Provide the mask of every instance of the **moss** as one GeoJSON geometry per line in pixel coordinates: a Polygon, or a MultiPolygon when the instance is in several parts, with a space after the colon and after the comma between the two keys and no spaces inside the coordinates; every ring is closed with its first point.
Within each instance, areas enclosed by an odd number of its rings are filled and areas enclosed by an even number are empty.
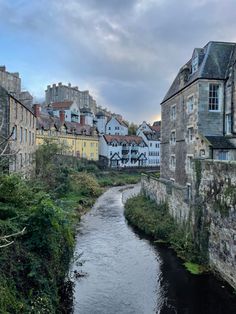
{"type": "Polygon", "coordinates": [[[184,265],[185,267],[191,274],[198,275],[204,272],[204,268],[201,265],[189,262],[185,262],[184,265]]]}

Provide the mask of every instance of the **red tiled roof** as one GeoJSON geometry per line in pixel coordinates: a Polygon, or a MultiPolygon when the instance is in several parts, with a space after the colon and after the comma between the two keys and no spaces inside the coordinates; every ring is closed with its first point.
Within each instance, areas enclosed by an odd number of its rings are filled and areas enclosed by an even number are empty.
{"type": "Polygon", "coordinates": [[[125,142],[129,143],[136,142],[134,143],[139,144],[143,142],[143,141],[142,137],[133,135],[104,135],[104,137],[107,143],[109,143],[113,141],[117,141],[119,143],[125,142]]]}
{"type": "Polygon", "coordinates": [[[62,102],[55,102],[51,104],[52,108],[55,110],[65,110],[70,109],[70,108],[73,103],[73,101],[66,101],[62,102]]]}
{"type": "Polygon", "coordinates": [[[160,132],[161,128],[161,126],[159,125],[155,125],[157,126],[149,126],[152,130],[156,132],[160,132]]]}

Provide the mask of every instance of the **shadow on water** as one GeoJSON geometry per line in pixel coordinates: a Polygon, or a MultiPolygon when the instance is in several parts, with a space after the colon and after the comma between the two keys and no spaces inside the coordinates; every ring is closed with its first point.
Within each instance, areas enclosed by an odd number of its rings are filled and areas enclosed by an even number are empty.
{"type": "Polygon", "coordinates": [[[164,300],[161,307],[157,312],[159,314],[220,314],[236,314],[236,295],[232,287],[231,287],[211,273],[207,273],[199,275],[194,275],[188,272],[183,265],[183,261],[177,256],[173,249],[169,248],[166,244],[155,244],[152,239],[136,228],[127,223],[129,227],[141,240],[146,239],[157,251],[161,261],[160,266],[161,275],[160,280],[160,285],[162,288],[164,300]]]}

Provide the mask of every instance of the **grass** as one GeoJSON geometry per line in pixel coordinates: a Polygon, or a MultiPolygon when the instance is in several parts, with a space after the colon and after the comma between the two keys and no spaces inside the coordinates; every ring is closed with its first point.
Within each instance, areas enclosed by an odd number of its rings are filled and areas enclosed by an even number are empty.
{"type": "Polygon", "coordinates": [[[132,173],[114,172],[109,172],[105,173],[101,173],[97,174],[97,178],[98,182],[101,187],[115,186],[119,186],[129,184],[135,184],[139,182],[141,178],[141,174],[139,173],[132,173]]]}
{"type": "Polygon", "coordinates": [[[191,231],[186,224],[186,226],[177,224],[173,217],[169,214],[168,205],[163,203],[158,205],[154,202],[144,196],[140,195],[130,199],[125,203],[125,216],[129,222],[147,235],[151,237],[155,243],[169,244],[171,248],[173,248],[179,257],[186,262],[185,265],[186,269],[193,274],[200,274],[207,269],[197,263],[201,263],[200,257],[200,253],[196,245],[191,231]]]}

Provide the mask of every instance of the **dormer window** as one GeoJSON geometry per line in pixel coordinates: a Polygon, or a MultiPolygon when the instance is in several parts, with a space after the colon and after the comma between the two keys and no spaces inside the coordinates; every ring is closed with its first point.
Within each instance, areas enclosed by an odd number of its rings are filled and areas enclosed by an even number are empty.
{"type": "Polygon", "coordinates": [[[198,69],[198,55],[195,55],[192,59],[192,73],[195,73],[198,69]]]}

